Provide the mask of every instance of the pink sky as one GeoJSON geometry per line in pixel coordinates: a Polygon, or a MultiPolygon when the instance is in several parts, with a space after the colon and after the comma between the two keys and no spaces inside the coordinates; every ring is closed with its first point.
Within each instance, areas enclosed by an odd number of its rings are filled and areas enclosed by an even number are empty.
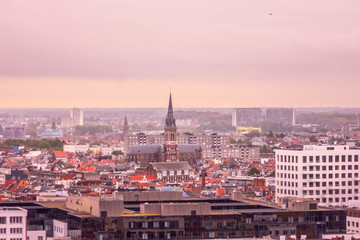
{"type": "Polygon", "coordinates": [[[208,0],[186,1],[158,1],[82,0],[69,0],[0,1],[0,80],[1,86],[0,107],[166,107],[169,86],[172,86],[175,107],[254,107],[267,106],[292,107],[327,106],[360,107],[358,92],[360,85],[360,1],[321,0],[317,1],[216,1],[208,0]]]}

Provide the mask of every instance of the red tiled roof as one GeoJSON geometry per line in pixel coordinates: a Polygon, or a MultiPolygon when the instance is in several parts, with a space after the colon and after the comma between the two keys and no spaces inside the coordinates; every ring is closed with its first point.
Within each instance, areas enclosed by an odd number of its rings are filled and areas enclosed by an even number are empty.
{"type": "Polygon", "coordinates": [[[53,151],[54,156],[57,157],[67,157],[67,156],[66,152],[60,151],[53,151]]]}

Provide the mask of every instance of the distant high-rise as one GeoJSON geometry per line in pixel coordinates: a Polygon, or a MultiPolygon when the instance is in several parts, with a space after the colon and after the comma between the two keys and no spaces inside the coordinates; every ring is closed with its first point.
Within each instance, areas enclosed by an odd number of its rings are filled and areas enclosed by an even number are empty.
{"type": "Polygon", "coordinates": [[[266,110],[266,121],[269,122],[287,125],[295,125],[295,112],[293,108],[270,108],[266,110]]]}
{"type": "Polygon", "coordinates": [[[232,126],[239,127],[254,127],[259,125],[259,123],[263,121],[262,112],[263,111],[259,108],[234,108],[232,114],[232,126]]]}
{"type": "Polygon", "coordinates": [[[72,118],[74,122],[74,126],[83,125],[83,110],[78,108],[74,108],[70,110],[70,118],[72,118]]]}
{"type": "Polygon", "coordinates": [[[124,155],[126,156],[128,154],[129,150],[130,146],[129,148],[129,133],[130,131],[126,115],[125,117],[123,127],[124,146],[124,155]]]}

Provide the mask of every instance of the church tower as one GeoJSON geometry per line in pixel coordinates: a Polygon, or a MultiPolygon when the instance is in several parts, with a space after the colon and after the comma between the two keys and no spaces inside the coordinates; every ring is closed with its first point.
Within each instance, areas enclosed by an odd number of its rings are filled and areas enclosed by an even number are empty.
{"type": "Polygon", "coordinates": [[[171,94],[170,92],[170,96],[169,103],[167,117],[165,123],[165,129],[164,134],[165,144],[164,142],[165,150],[165,160],[168,161],[178,161],[179,157],[178,151],[177,136],[177,129],[173,112],[172,99],[171,94]]]}
{"type": "Polygon", "coordinates": [[[124,155],[126,156],[128,154],[129,150],[129,127],[126,115],[125,117],[123,126],[123,130],[124,144],[124,155]]]}

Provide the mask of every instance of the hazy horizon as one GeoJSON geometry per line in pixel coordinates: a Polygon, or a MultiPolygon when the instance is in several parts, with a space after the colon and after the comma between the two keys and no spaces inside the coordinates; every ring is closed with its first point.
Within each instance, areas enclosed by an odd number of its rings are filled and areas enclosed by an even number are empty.
{"type": "Polygon", "coordinates": [[[0,41],[0,81],[1,85],[0,108],[166,108],[171,85],[175,108],[291,107],[298,108],[353,108],[360,107],[357,90],[360,86],[360,24],[360,1],[324,1],[292,2],[281,0],[252,2],[201,0],[188,2],[159,0],[107,1],[55,1],[35,0],[31,1],[1,1],[0,6],[0,27],[2,34],[0,41]]]}

